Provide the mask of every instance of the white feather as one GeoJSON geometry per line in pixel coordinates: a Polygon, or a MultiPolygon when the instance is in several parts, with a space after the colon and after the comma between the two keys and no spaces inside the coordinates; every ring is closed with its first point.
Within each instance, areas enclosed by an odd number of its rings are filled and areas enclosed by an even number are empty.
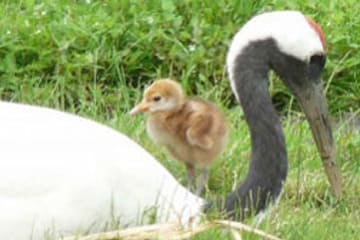
{"type": "Polygon", "coordinates": [[[227,55],[226,63],[230,81],[233,91],[236,95],[233,71],[236,58],[251,41],[264,40],[270,38],[274,39],[281,51],[292,56],[304,61],[308,61],[311,56],[316,53],[321,53],[325,51],[318,34],[309,24],[306,18],[302,13],[295,11],[275,11],[262,14],[254,17],[247,22],[236,34],[233,39],[227,55]]]}
{"type": "Polygon", "coordinates": [[[65,113],[44,108],[0,102],[0,147],[1,151],[0,168],[0,239],[37,239],[41,239],[46,230],[55,230],[56,235],[73,233],[86,230],[99,231],[115,216],[124,225],[141,223],[143,211],[153,206],[158,206],[157,222],[169,222],[179,220],[186,224],[192,217],[198,218],[204,201],[192,194],[179,184],[169,172],[145,150],[125,136],[109,128],[89,120],[65,113]]]}

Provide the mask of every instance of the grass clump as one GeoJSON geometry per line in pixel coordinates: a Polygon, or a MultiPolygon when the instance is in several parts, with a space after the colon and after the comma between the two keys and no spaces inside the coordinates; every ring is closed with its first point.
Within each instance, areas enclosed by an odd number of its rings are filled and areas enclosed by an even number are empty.
{"type": "MultiPolygon", "coordinates": [[[[351,112],[360,107],[360,89],[357,27],[359,23],[360,4],[354,0],[325,2],[321,1],[305,2],[301,0],[294,1],[266,0],[252,2],[244,1],[171,1],[134,1],[128,0],[90,1],[41,1],[29,0],[15,1],[5,0],[0,3],[1,23],[4,27],[0,29],[0,74],[1,80],[0,95],[2,99],[34,103],[81,112],[86,105],[96,102],[97,109],[90,109],[94,113],[112,112],[115,106],[124,110],[128,109],[130,103],[137,95],[132,88],[142,87],[157,77],[172,77],[181,80],[188,93],[194,94],[203,93],[216,85],[218,89],[210,94],[212,98],[218,98],[227,106],[233,106],[235,101],[229,89],[224,70],[224,61],[228,45],[233,35],[252,15],[271,10],[292,9],[300,10],[309,15],[322,25],[327,40],[328,52],[328,62],[324,75],[327,95],[331,96],[329,105],[332,112],[346,111],[351,112]]],[[[276,80],[271,92],[280,110],[286,111],[291,94],[276,80]]]]}

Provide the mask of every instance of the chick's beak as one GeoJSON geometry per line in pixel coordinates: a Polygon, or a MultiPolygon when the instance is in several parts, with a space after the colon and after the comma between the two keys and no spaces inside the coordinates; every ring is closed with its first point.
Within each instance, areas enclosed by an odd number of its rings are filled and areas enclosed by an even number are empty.
{"type": "Polygon", "coordinates": [[[142,102],[133,108],[128,114],[131,116],[135,115],[139,113],[143,113],[149,111],[150,105],[150,103],[145,101],[142,101],[142,102]]]}

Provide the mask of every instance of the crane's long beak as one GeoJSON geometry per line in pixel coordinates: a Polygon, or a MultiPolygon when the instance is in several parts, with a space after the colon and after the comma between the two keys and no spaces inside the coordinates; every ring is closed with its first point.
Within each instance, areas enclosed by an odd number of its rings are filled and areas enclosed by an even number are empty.
{"type": "Polygon", "coordinates": [[[133,108],[128,114],[132,116],[133,115],[140,113],[146,112],[149,111],[150,105],[151,104],[145,101],[142,101],[142,102],[133,108]]]}
{"type": "Polygon", "coordinates": [[[309,124],[324,166],[325,170],[333,191],[336,197],[340,199],[342,190],[341,183],[341,175],[335,161],[335,149],[330,120],[326,99],[323,93],[323,89],[321,81],[317,82],[314,82],[309,86],[301,91],[298,92],[297,96],[302,107],[304,111],[309,124]]]}

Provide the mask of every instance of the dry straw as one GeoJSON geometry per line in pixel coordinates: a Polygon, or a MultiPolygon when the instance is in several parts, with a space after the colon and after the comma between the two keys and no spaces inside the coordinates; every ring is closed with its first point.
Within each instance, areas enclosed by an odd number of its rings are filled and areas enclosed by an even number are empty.
{"type": "Polygon", "coordinates": [[[106,232],[97,233],[85,236],[73,236],[64,238],[61,240],[114,240],[118,239],[125,240],[137,240],[156,239],[177,240],[181,240],[186,239],[204,231],[208,230],[212,228],[219,227],[230,229],[234,235],[235,239],[241,239],[241,238],[237,231],[244,231],[252,233],[264,239],[275,240],[282,240],[275,236],[269,234],[265,232],[242,223],[232,221],[220,220],[215,220],[213,221],[197,225],[197,226],[190,230],[184,230],[180,228],[178,224],[160,224],[148,225],[139,227],[129,228],[121,230],[106,232]]]}

